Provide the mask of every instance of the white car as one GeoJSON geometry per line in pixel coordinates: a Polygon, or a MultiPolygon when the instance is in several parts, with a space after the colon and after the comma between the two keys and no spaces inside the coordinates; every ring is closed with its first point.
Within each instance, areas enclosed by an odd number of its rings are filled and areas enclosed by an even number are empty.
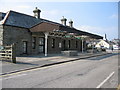
{"type": "Polygon", "coordinates": [[[113,49],[115,50],[119,50],[120,48],[120,47],[116,46],[118,45],[113,45],[113,49]]]}

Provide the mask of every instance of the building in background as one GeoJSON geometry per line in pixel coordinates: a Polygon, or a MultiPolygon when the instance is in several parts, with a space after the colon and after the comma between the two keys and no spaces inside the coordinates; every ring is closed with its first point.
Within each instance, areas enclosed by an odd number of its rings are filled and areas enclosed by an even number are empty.
{"type": "Polygon", "coordinates": [[[105,40],[101,40],[94,46],[97,48],[104,48],[109,49],[110,48],[110,44],[106,41],[105,40]]]}

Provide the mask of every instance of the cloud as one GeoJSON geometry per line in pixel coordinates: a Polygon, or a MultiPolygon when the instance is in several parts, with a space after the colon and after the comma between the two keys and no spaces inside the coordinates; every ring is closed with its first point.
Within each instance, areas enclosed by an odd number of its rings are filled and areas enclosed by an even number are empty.
{"type": "Polygon", "coordinates": [[[88,32],[99,35],[104,36],[106,33],[109,40],[110,38],[110,40],[116,38],[118,38],[118,27],[113,26],[109,27],[99,27],[87,25],[82,25],[77,29],[88,32]]]}
{"type": "Polygon", "coordinates": [[[56,22],[60,22],[60,19],[63,17],[61,16],[68,15],[70,12],[66,10],[61,10],[53,9],[51,10],[42,10],[41,17],[47,19],[49,19],[56,22]]]}
{"type": "Polygon", "coordinates": [[[109,18],[112,19],[118,19],[118,15],[116,14],[111,15],[109,18]]]}
{"type": "Polygon", "coordinates": [[[47,15],[53,15],[51,16],[62,14],[62,15],[67,14],[70,12],[65,10],[60,11],[60,10],[55,9],[53,10],[46,10],[42,12],[47,15]]]}
{"type": "Polygon", "coordinates": [[[18,8],[25,9],[29,9],[31,7],[27,5],[20,5],[16,7],[18,8]]]}
{"type": "Polygon", "coordinates": [[[4,6],[1,6],[0,11],[5,12],[5,13],[9,11],[10,10],[11,10],[23,13],[28,14],[32,15],[31,14],[31,10],[34,8],[32,6],[24,4],[25,5],[23,5],[16,3],[12,4],[14,3],[10,4],[12,3],[8,4],[4,4],[4,6]],[[15,5],[14,6],[14,4],[15,4],[15,5]]]}
{"type": "Polygon", "coordinates": [[[78,28],[81,30],[84,30],[85,31],[94,33],[99,32],[101,32],[101,30],[104,31],[105,29],[106,28],[92,26],[86,25],[82,25],[78,28]]]}

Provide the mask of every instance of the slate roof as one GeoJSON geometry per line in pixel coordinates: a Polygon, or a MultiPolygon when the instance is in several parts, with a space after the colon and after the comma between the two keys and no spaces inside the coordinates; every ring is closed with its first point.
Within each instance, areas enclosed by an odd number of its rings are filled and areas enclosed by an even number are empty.
{"type": "Polygon", "coordinates": [[[56,24],[60,24],[58,23],[43,19],[38,19],[32,16],[28,15],[13,11],[9,11],[8,13],[9,13],[4,23],[2,24],[7,25],[14,26],[26,28],[30,28],[34,26],[43,22],[48,22],[56,24]]]}
{"type": "Polygon", "coordinates": [[[41,22],[41,20],[29,15],[24,14],[13,11],[9,11],[8,13],[9,13],[4,23],[2,24],[8,25],[21,27],[26,28],[30,28],[35,25],[41,22]]]}
{"type": "Polygon", "coordinates": [[[59,23],[44,19],[40,18],[41,19],[38,19],[32,16],[17,12],[13,11],[10,10],[10,11],[6,13],[6,15],[2,21],[0,21],[0,23],[3,22],[2,24],[5,25],[15,26],[19,27],[28,28],[29,29],[43,22],[49,22],[50,23],[59,25],[61,27],[65,27],[61,29],[62,31],[62,29],[68,32],[78,33],[80,35],[87,35],[94,38],[100,39],[104,38],[100,36],[95,34],[90,33],[75,29],[76,28],[70,28],[69,26],[65,26],[59,23]]]}
{"type": "Polygon", "coordinates": [[[63,27],[65,26],[60,26],[60,30],[66,31],[70,33],[75,33],[80,35],[84,35],[94,38],[99,39],[103,39],[103,37],[99,35],[94,34],[87,32],[79,30],[75,28],[70,28],[69,26],[63,27]]]}

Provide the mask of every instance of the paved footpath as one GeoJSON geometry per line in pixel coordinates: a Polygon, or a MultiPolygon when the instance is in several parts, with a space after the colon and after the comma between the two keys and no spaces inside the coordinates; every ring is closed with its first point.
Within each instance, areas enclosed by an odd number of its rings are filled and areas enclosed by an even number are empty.
{"type": "Polygon", "coordinates": [[[47,57],[43,56],[39,56],[25,57],[17,57],[17,63],[15,64],[8,61],[2,61],[1,68],[2,66],[2,73],[0,73],[0,75],[3,74],[11,73],[16,72],[22,71],[34,68],[38,68],[40,67],[52,65],[62,63],[73,61],[82,59],[92,57],[104,55],[109,53],[104,52],[102,53],[93,53],[95,54],[91,53],[88,53],[78,54],[78,56],[73,56],[69,57],[60,55],[51,55],[47,57]]]}

